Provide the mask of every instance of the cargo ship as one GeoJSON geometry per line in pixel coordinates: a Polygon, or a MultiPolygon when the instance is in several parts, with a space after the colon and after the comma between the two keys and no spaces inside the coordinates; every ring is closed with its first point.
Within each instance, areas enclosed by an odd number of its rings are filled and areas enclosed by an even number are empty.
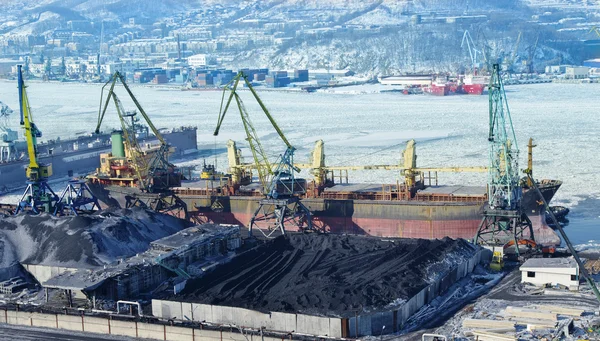
{"type": "Polygon", "coordinates": [[[469,75],[464,77],[462,83],[462,91],[467,94],[476,95],[481,95],[483,94],[488,82],[489,82],[489,78],[482,76],[473,75],[469,75]]]}
{"type": "MultiPolygon", "coordinates": [[[[437,186],[437,180],[420,172],[411,170],[404,183],[390,184],[353,184],[316,177],[308,183],[306,193],[300,200],[313,214],[313,224],[318,230],[327,232],[403,238],[420,238],[433,239],[446,237],[470,239],[474,237],[482,220],[484,208],[487,202],[486,186],[437,186]]],[[[215,179],[201,179],[182,181],[181,186],[173,188],[173,192],[186,204],[189,217],[197,223],[221,223],[247,226],[257,209],[263,192],[259,183],[251,181],[253,175],[246,173],[235,173],[231,176],[215,179]]],[[[542,245],[558,245],[561,241],[557,234],[546,223],[543,208],[535,191],[524,188],[523,208],[532,222],[536,241],[542,245]]],[[[125,207],[130,190],[119,186],[105,186],[101,188],[93,186],[96,195],[104,204],[125,207]]],[[[548,203],[563,183],[557,180],[542,180],[537,183],[548,203]]],[[[258,224],[260,229],[270,229],[269,221],[258,224]]],[[[230,169],[241,169],[240,164],[232,165],[230,156],[230,169]]],[[[407,162],[412,165],[416,158],[413,148],[412,157],[407,162]]],[[[313,160],[318,159],[313,152],[313,160]]]]}
{"type": "MultiPolygon", "coordinates": [[[[53,172],[55,178],[77,174],[84,175],[100,167],[100,154],[108,152],[111,148],[111,132],[98,134],[81,134],[75,138],[62,140],[62,139],[51,140],[37,145],[38,153],[42,162],[52,164],[53,172]]],[[[26,156],[24,142],[17,141],[13,144],[16,150],[11,159],[0,163],[0,193],[9,191],[24,187],[26,182],[25,169],[29,161],[26,156]]],[[[172,159],[176,159],[187,156],[191,156],[198,152],[197,145],[197,127],[180,127],[171,129],[160,129],[161,134],[173,149],[172,159]]],[[[142,146],[147,147],[157,144],[158,140],[146,130],[138,133],[142,146]]]]}
{"type": "MultiPolygon", "coordinates": [[[[334,233],[341,233],[367,235],[382,237],[417,238],[433,239],[446,237],[470,239],[474,237],[482,218],[483,211],[487,198],[484,187],[456,186],[426,186],[411,197],[407,197],[392,184],[336,184],[314,197],[308,196],[302,199],[303,204],[309,208],[313,215],[313,223],[318,230],[334,233]]],[[[247,225],[258,206],[260,191],[255,189],[251,192],[237,191],[233,193],[227,193],[227,187],[214,181],[184,181],[180,187],[174,189],[175,193],[187,204],[191,218],[199,222],[208,222],[247,225]]],[[[536,241],[543,245],[560,245],[560,238],[546,223],[543,209],[534,191],[526,190],[524,194],[524,208],[533,225],[536,241]]],[[[538,183],[546,200],[551,200],[562,183],[557,180],[542,180],[538,183]]],[[[120,189],[114,188],[112,195],[120,189]]]]}
{"type": "Polygon", "coordinates": [[[470,75],[454,77],[450,77],[442,74],[443,75],[419,75],[395,76],[383,77],[379,79],[380,83],[384,85],[401,86],[405,88],[399,91],[405,94],[419,94],[423,93],[438,96],[444,96],[457,94],[460,95],[466,94],[473,95],[482,95],[489,81],[489,77],[477,75],[470,75]]]}

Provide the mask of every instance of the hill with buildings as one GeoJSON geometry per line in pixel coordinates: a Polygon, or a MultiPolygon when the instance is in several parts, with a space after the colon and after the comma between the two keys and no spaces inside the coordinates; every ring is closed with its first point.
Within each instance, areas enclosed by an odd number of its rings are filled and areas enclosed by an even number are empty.
{"type": "MultiPolygon", "coordinates": [[[[371,76],[409,72],[459,72],[472,67],[474,63],[510,62],[518,72],[530,67],[541,71],[547,64],[578,63],[596,53],[581,41],[598,38],[589,30],[599,22],[600,8],[595,2],[584,0],[556,0],[551,2],[534,0],[444,0],[381,0],[373,1],[343,0],[322,1],[314,0],[225,1],[207,0],[178,1],[172,0],[65,0],[23,1],[7,0],[3,6],[5,10],[0,22],[0,58],[28,58],[38,63],[50,63],[59,69],[62,59],[75,59],[88,64],[83,71],[94,70],[100,53],[100,63],[126,59],[147,60],[158,57],[163,64],[204,53],[208,64],[218,67],[266,67],[286,69],[349,69],[365,76],[371,76]],[[470,52],[465,41],[466,31],[470,37],[470,52]]],[[[51,64],[42,69],[52,69],[51,64]]]]}

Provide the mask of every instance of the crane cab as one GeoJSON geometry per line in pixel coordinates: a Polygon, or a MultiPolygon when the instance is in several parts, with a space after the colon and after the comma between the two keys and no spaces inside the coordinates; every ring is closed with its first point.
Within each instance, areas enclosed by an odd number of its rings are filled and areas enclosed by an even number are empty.
{"type": "Polygon", "coordinates": [[[31,167],[27,167],[26,172],[26,177],[31,181],[37,181],[42,179],[46,179],[51,176],[52,176],[52,165],[50,164],[43,165],[39,164],[37,168],[31,167]]]}

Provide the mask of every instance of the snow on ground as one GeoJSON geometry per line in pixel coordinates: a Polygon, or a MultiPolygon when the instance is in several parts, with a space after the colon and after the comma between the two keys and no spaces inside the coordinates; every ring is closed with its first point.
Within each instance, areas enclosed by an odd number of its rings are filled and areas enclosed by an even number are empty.
{"type": "MultiPolygon", "coordinates": [[[[333,90],[345,94],[261,91],[260,96],[292,144],[297,147],[296,162],[307,162],[315,141],[322,138],[325,142],[326,163],[331,165],[399,164],[406,139],[417,138],[418,165],[422,167],[463,166],[487,166],[488,96],[454,96],[440,97],[380,92],[387,87],[376,85],[361,85],[333,90]]],[[[538,178],[555,178],[565,182],[552,202],[571,208],[571,223],[568,229],[576,230],[579,223],[597,227],[600,221],[600,163],[597,153],[597,133],[600,129],[596,108],[600,107],[600,97],[595,96],[600,89],[599,84],[535,84],[507,87],[507,95],[520,148],[521,169],[525,167],[527,138],[533,137],[537,145],[534,151],[534,175],[538,178]]],[[[233,137],[242,149],[246,162],[252,159],[247,147],[239,114],[232,108],[223,122],[220,135],[213,138],[221,100],[221,93],[217,91],[182,91],[173,88],[132,85],[133,91],[157,127],[198,126],[200,148],[221,150],[216,160],[220,166],[226,165],[225,142],[233,137]]],[[[101,84],[46,83],[30,81],[28,91],[34,116],[46,139],[94,130],[96,124],[101,84]]],[[[285,147],[247,91],[241,94],[266,151],[275,157],[284,151],[285,147]]],[[[350,173],[350,182],[378,182],[395,183],[402,178],[397,171],[356,171],[350,173]]],[[[441,184],[483,185],[487,179],[485,174],[449,174],[439,174],[441,184]]],[[[18,107],[15,81],[0,81],[0,100],[13,108],[18,107]]],[[[117,117],[113,108],[106,115],[103,129],[118,126],[117,117]]],[[[600,228],[590,232],[588,228],[583,243],[593,239],[600,244],[600,228]]],[[[119,89],[125,108],[134,108],[123,91],[119,89]]],[[[18,118],[15,114],[10,124],[13,129],[18,129],[18,118]]],[[[311,176],[305,171],[302,176],[311,176]]]]}

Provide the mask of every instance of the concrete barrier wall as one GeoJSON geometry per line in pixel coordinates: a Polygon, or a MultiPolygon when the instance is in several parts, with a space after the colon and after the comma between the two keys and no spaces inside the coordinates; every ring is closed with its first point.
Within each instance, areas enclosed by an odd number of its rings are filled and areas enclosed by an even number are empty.
{"type": "MultiPolygon", "coordinates": [[[[0,324],[6,324],[59,329],[108,335],[115,335],[167,341],[280,341],[287,340],[289,336],[275,337],[262,337],[257,334],[242,334],[234,328],[225,328],[221,331],[189,328],[157,324],[151,324],[132,321],[121,321],[105,318],[57,314],[49,314],[15,311],[0,310],[0,324]]],[[[281,314],[280,318],[289,319],[287,315],[296,316],[292,314],[281,314]]]]}
{"type": "Polygon", "coordinates": [[[386,334],[401,330],[407,320],[426,304],[430,303],[434,299],[444,292],[455,283],[473,271],[474,268],[483,261],[487,259],[486,250],[479,250],[467,261],[450,270],[446,275],[440,278],[423,289],[402,305],[399,309],[395,311],[396,316],[394,318],[394,311],[377,313],[368,315],[364,314],[357,317],[353,317],[349,318],[348,337],[356,337],[370,335],[378,336],[382,334],[386,334]]]}
{"type": "Polygon", "coordinates": [[[35,277],[38,282],[42,284],[43,283],[52,277],[63,273],[67,271],[75,271],[78,269],[72,268],[54,266],[40,265],[27,264],[23,264],[26,270],[35,277]]]}
{"type": "Polygon", "coordinates": [[[200,304],[192,304],[183,302],[159,300],[152,300],[152,310],[154,316],[168,319],[214,323],[259,329],[263,327],[268,330],[280,332],[289,332],[294,331],[298,333],[335,337],[342,337],[342,318],[336,318],[322,317],[299,314],[294,314],[275,312],[268,314],[252,310],[234,307],[200,304]],[[178,314],[181,310],[182,314],[178,314]]]}

